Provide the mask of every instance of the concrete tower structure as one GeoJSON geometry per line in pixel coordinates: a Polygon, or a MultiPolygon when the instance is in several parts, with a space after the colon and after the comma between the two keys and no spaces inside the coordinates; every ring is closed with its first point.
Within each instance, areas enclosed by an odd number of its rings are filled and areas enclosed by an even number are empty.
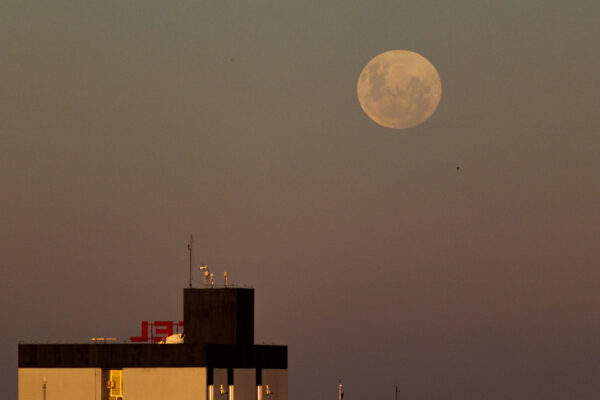
{"type": "Polygon", "coordinates": [[[65,399],[90,400],[152,400],[156,399],[201,400],[287,400],[287,346],[254,345],[254,290],[235,288],[185,288],[184,293],[184,342],[179,344],[96,343],[92,344],[19,344],[19,400],[61,400],[65,399]]]}

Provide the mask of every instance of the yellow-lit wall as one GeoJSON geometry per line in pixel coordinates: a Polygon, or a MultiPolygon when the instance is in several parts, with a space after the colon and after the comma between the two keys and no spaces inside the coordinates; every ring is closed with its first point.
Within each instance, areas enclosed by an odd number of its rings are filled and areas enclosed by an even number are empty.
{"type": "Polygon", "coordinates": [[[207,389],[206,388],[206,368],[123,368],[123,395],[124,400],[161,400],[165,399],[188,400],[206,400],[207,389]]]}
{"type": "Polygon", "coordinates": [[[235,392],[234,400],[256,400],[256,370],[252,368],[253,369],[234,369],[234,388],[235,386],[234,394],[235,392]]]}
{"type": "Polygon", "coordinates": [[[39,400],[43,399],[43,382],[45,376],[46,382],[46,400],[62,400],[66,399],[89,400],[100,400],[101,396],[102,380],[102,373],[101,369],[95,368],[19,368],[18,373],[19,400],[39,400]]]}
{"type": "MultiPolygon", "coordinates": [[[[166,399],[187,400],[207,400],[206,368],[194,367],[186,368],[179,367],[175,368],[123,368],[123,400],[162,400],[166,399]]],[[[18,374],[19,400],[43,400],[43,382],[45,376],[47,383],[46,400],[102,400],[106,382],[102,378],[102,370],[97,368],[20,368],[18,374]]],[[[262,400],[287,400],[287,370],[265,369],[262,372],[262,400]],[[267,395],[266,384],[272,393],[267,395]]],[[[234,369],[235,396],[233,400],[256,400],[255,369],[234,369]]],[[[223,383],[225,391],[229,390],[226,369],[214,369],[215,393],[214,400],[228,400],[227,394],[219,396],[219,385],[223,383]]]]}
{"type": "Polygon", "coordinates": [[[262,369],[262,384],[263,400],[287,400],[288,380],[287,370],[275,369],[262,369]],[[269,388],[272,394],[268,395],[266,393],[266,385],[269,384],[269,388]]]}

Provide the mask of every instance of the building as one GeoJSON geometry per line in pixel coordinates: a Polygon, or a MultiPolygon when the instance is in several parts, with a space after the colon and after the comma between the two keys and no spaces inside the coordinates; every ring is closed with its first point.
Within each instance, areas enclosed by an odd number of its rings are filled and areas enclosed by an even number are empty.
{"type": "Polygon", "coordinates": [[[19,344],[18,352],[19,368],[18,374],[19,400],[62,400],[66,399],[87,400],[151,400],[155,399],[198,400],[287,400],[287,346],[254,345],[254,290],[237,288],[186,288],[183,292],[184,322],[180,323],[157,321],[156,333],[172,334],[173,326],[184,326],[183,343],[173,344],[159,344],[143,331],[149,326],[142,324],[142,337],[132,338],[132,343],[48,344],[19,344]]]}

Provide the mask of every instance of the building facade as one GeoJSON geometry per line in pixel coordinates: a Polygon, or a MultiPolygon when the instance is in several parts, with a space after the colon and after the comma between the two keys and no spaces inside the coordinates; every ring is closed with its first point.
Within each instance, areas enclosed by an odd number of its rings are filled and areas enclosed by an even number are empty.
{"type": "Polygon", "coordinates": [[[173,344],[141,343],[49,344],[19,344],[18,354],[19,362],[18,380],[19,400],[62,400],[66,399],[87,400],[152,400],[156,399],[193,400],[287,400],[287,346],[254,345],[254,290],[235,288],[185,288],[184,295],[183,343],[173,344]]]}

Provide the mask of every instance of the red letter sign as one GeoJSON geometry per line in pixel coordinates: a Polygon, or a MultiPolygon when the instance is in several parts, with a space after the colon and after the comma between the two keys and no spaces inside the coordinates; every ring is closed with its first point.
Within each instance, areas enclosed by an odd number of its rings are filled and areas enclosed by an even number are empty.
{"type": "Polygon", "coordinates": [[[141,328],[141,336],[137,337],[130,337],[131,342],[147,342],[148,340],[148,321],[142,321],[141,328]]]}

